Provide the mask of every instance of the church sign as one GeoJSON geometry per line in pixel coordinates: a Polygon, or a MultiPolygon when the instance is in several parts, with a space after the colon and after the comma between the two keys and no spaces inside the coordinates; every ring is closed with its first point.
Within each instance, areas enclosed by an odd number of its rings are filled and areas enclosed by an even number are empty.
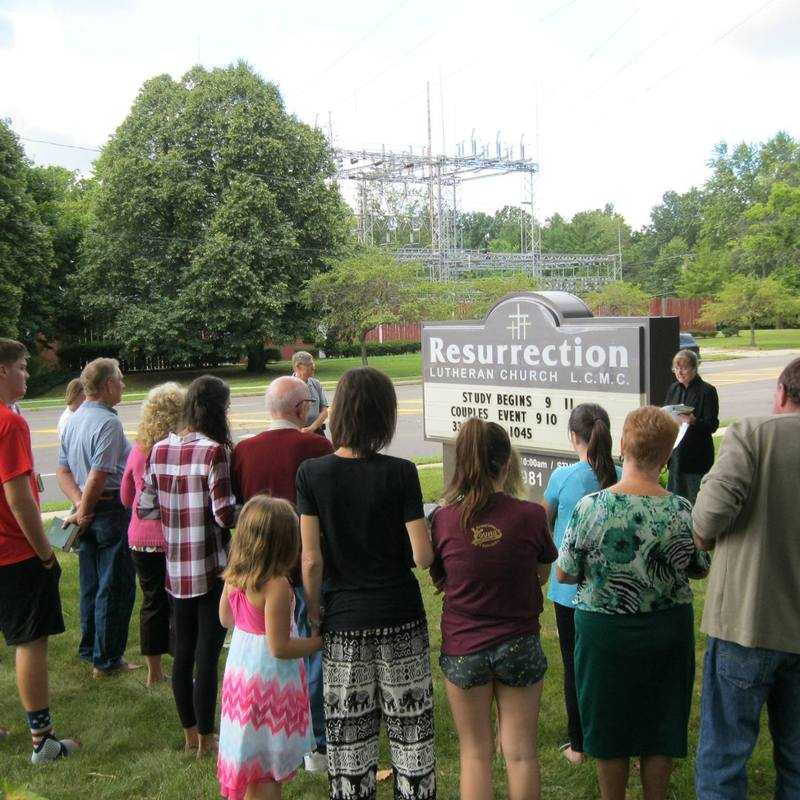
{"type": "Polygon", "coordinates": [[[661,402],[668,383],[670,358],[677,349],[678,329],[677,318],[595,318],[578,298],[560,291],[512,295],[498,302],[483,321],[424,323],[422,335],[424,438],[443,442],[446,475],[451,472],[454,443],[461,425],[472,416],[501,424],[522,456],[524,476],[532,496],[540,496],[554,467],[576,460],[569,441],[567,424],[571,410],[582,402],[598,403],[606,409],[611,420],[614,455],[618,457],[622,425],[628,412],[650,402],[661,402]]]}

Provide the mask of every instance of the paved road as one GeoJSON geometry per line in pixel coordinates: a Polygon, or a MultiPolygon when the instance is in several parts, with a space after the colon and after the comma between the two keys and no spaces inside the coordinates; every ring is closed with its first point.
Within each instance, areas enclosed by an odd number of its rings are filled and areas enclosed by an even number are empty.
{"type": "MultiPolygon", "coordinates": [[[[709,363],[703,366],[702,374],[719,389],[720,400],[720,419],[727,420],[762,413],[769,413],[776,377],[793,356],[767,354],[743,359],[709,363]]],[[[417,386],[398,386],[399,413],[397,434],[388,452],[399,456],[410,457],[441,455],[441,444],[424,441],[422,430],[422,387],[417,386]]],[[[35,462],[44,477],[45,491],[42,498],[44,502],[63,500],[54,477],[58,454],[56,424],[61,412],[61,408],[24,412],[31,426],[35,462]]],[[[266,416],[262,397],[241,397],[232,399],[231,412],[232,429],[236,440],[261,431],[266,427],[266,416]]],[[[119,406],[118,410],[127,434],[131,438],[135,435],[140,409],[139,403],[119,406]]]]}

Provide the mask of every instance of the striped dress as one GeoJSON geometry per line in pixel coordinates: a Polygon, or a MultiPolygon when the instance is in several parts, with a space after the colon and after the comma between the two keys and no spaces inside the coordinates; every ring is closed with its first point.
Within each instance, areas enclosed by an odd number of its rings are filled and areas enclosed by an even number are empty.
{"type": "MultiPolygon", "coordinates": [[[[277,659],[270,653],[265,636],[264,614],[249,602],[243,589],[234,589],[227,595],[236,623],[227,661],[222,689],[220,737],[217,770],[221,795],[229,800],[243,800],[248,784],[263,782],[283,782],[293,777],[305,754],[313,750],[315,746],[311,725],[306,669],[302,659],[277,659]]],[[[297,635],[293,622],[292,635],[297,635]]]]}

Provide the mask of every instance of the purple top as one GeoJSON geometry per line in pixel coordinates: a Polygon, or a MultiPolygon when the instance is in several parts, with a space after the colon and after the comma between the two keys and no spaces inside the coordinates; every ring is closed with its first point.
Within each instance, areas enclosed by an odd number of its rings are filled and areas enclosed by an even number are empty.
{"type": "Polygon", "coordinates": [[[236,628],[253,634],[264,635],[266,632],[264,612],[256,608],[248,599],[244,590],[240,588],[232,588],[228,595],[228,601],[232,611],[236,628]]]}
{"type": "MultiPolygon", "coordinates": [[[[129,454],[123,475],[120,490],[120,497],[123,504],[129,508],[137,508],[139,499],[143,486],[144,473],[147,457],[136,443],[134,444],[129,454]]],[[[137,514],[132,513],[127,536],[131,548],[157,547],[166,552],[166,544],[160,519],[150,520],[140,519],[137,514]]]]}

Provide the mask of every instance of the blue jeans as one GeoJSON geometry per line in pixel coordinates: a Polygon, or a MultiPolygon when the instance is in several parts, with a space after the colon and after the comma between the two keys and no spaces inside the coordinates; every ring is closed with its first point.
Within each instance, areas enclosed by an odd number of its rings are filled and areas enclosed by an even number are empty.
{"type": "Polygon", "coordinates": [[[130,511],[114,501],[102,501],[96,506],[94,520],[79,538],[79,568],[81,635],[79,650],[80,657],[92,663],[96,668],[106,671],[112,669],[120,663],[126,649],[129,624],[135,600],[135,573],[127,538],[130,511]]]}
{"type": "MultiPolygon", "coordinates": [[[[309,689],[313,732],[316,741],[317,749],[324,751],[326,747],[325,718],[323,701],[322,652],[318,651],[304,658],[306,666],[309,689]]],[[[310,635],[310,628],[307,617],[307,609],[303,587],[295,587],[294,591],[295,599],[295,620],[299,635],[304,636],[310,635]]]]}
{"type": "Polygon", "coordinates": [[[766,702],[773,744],[776,773],[775,800],[795,800],[800,797],[800,655],[758,648],[751,648],[709,637],[705,658],[701,706],[700,736],[696,766],[696,792],[698,800],[747,800],[747,780],[746,765],[757,741],[760,714],[766,702]]]}

